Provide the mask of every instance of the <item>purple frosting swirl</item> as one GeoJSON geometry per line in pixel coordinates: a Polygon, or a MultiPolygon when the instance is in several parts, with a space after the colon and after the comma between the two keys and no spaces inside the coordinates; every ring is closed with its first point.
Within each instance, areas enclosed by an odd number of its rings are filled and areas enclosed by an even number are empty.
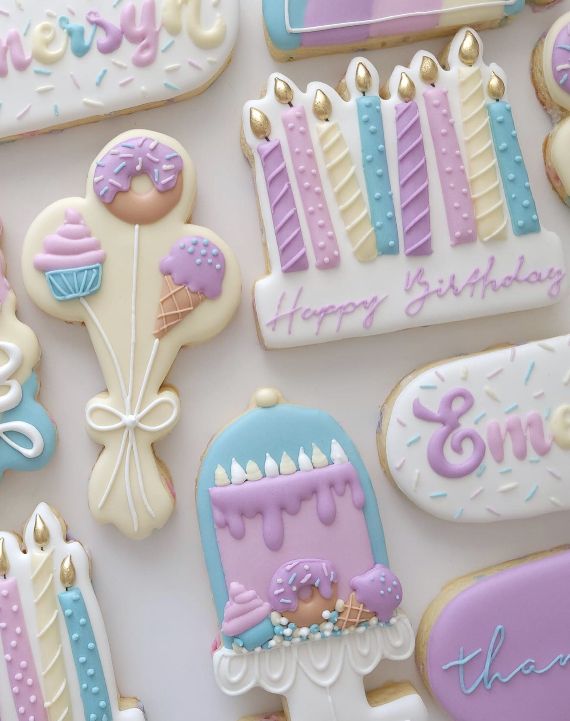
{"type": "Polygon", "coordinates": [[[212,241],[202,237],[193,236],[182,238],[172,246],[169,255],[162,259],[160,263],[160,270],[163,275],[170,275],[176,285],[186,285],[192,292],[201,293],[210,300],[220,296],[225,272],[225,259],[223,253],[212,241]]]}
{"type": "Polygon", "coordinates": [[[115,146],[97,161],[96,171],[94,177],[94,189],[101,201],[107,204],[111,203],[118,192],[129,191],[133,177],[144,174],[148,176],[158,192],[165,192],[173,189],[183,168],[183,161],[179,154],[173,149],[150,137],[135,137],[124,140],[115,146]]]}
{"type": "Polygon", "coordinates": [[[321,559],[298,559],[286,563],[279,567],[272,577],[269,589],[269,601],[273,609],[285,614],[288,612],[297,610],[299,599],[304,600],[308,599],[313,588],[317,588],[324,599],[331,599],[333,592],[332,586],[337,580],[337,575],[335,567],[330,561],[321,559]]]}

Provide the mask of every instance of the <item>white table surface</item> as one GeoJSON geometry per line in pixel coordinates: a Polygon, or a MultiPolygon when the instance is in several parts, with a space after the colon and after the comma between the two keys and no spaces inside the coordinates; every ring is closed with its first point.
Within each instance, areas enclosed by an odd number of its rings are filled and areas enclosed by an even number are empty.
{"type": "MultiPolygon", "coordinates": [[[[414,507],[383,477],[377,457],[375,432],[379,405],[400,378],[420,364],[510,341],[521,342],[569,332],[569,299],[550,309],[289,351],[265,352],[258,344],[250,298],[253,281],[265,271],[258,217],[249,166],[242,156],[238,137],[242,103],[258,94],[269,73],[279,67],[301,86],[314,79],[334,84],[344,73],[351,56],[339,55],[278,66],[271,58],[264,44],[259,0],[242,0],[242,29],[231,67],[205,94],[190,101],[0,147],[0,210],[6,230],[4,245],[10,279],[19,297],[20,318],[35,329],[43,348],[41,399],[55,417],[59,431],[59,448],[48,468],[33,474],[8,474],[0,483],[0,529],[20,528],[41,499],[60,509],[72,532],[94,554],[94,582],[107,622],[119,685],[125,695],[140,695],[151,721],[233,721],[243,714],[277,709],[277,699],[258,691],[238,699],[225,698],[214,684],[209,647],[217,625],[201,550],[193,493],[200,457],[212,435],[242,412],[256,386],[278,386],[291,402],[322,408],[339,420],[357,444],[374,480],[393,570],[401,577],[405,592],[404,608],[416,626],[427,605],[446,581],[485,566],[568,542],[568,513],[525,521],[481,526],[455,526],[430,517],[414,507]],[[82,193],[89,164],[104,145],[118,133],[131,128],[149,128],[175,136],[187,147],[197,167],[199,186],[194,221],[215,229],[237,252],[243,273],[243,302],[234,323],[212,343],[181,353],[169,378],[182,396],[182,417],[176,429],[156,448],[171,470],[178,497],[176,513],[164,530],[143,542],[130,542],[111,527],[100,527],[89,517],[86,483],[99,449],[88,437],[83,423],[85,402],[103,388],[101,374],[85,329],[47,317],[25,295],[20,266],[20,247],[28,225],[43,208],[59,198],[82,193]]],[[[506,69],[510,93],[541,219],[570,245],[568,234],[570,212],[552,191],[544,175],[541,144],[551,124],[535,98],[529,75],[529,58],[534,42],[559,14],[570,9],[570,0],[564,0],[552,10],[540,13],[527,10],[505,29],[483,33],[486,57],[506,69]]],[[[392,680],[411,679],[429,704],[432,721],[442,721],[446,716],[431,703],[411,660],[405,663],[383,663],[367,682],[370,688],[392,680]]],[[[385,78],[396,63],[406,63],[421,45],[367,53],[385,78]]],[[[422,44],[438,52],[444,40],[422,44]]]]}

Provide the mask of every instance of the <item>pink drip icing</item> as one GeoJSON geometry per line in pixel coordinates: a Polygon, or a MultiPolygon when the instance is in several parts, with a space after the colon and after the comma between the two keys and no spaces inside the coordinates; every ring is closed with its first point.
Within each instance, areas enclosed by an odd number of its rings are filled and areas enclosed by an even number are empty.
{"type": "Polygon", "coordinates": [[[300,471],[292,475],[265,479],[252,483],[246,483],[240,486],[216,487],[211,488],[210,492],[214,521],[217,528],[227,528],[235,540],[244,539],[245,531],[244,518],[252,519],[259,514],[263,517],[263,537],[268,548],[273,551],[278,551],[284,543],[284,525],[283,514],[296,515],[300,510],[302,503],[316,496],[316,509],[319,520],[325,525],[329,526],[334,522],[336,515],[335,495],[342,496],[350,486],[354,506],[360,510],[364,507],[365,499],[356,469],[349,462],[304,472],[300,471]]]}
{"type": "Polygon", "coordinates": [[[14,702],[18,713],[18,718],[29,720],[33,717],[37,721],[47,721],[42,692],[31,649],[16,578],[0,579],[0,637],[14,702]]]}
{"type": "Polygon", "coordinates": [[[396,120],[400,189],[400,197],[404,235],[405,254],[414,256],[431,254],[431,227],[427,165],[418,105],[414,100],[406,103],[399,103],[396,107],[396,120]]]}
{"type": "Polygon", "coordinates": [[[281,265],[283,272],[292,272],[306,270],[309,266],[305,245],[294,198],[280,140],[259,143],[258,150],[265,177],[281,265]]]}
{"type": "Polygon", "coordinates": [[[451,112],[447,90],[434,87],[427,89],[424,93],[425,105],[434,146],[447,219],[452,245],[475,241],[478,237],[473,205],[453,118],[451,112]]]}
{"type": "Polygon", "coordinates": [[[340,254],[329,211],[322,188],[322,184],[309,129],[305,110],[301,107],[293,107],[283,112],[283,121],[287,135],[289,148],[295,170],[298,188],[302,199],[306,220],[308,224],[317,268],[322,269],[336,268],[340,262],[340,254]]]}

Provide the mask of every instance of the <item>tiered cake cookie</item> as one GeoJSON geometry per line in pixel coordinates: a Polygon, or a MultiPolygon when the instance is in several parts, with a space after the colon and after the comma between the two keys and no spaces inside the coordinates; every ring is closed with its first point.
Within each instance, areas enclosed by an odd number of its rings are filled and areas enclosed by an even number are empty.
{"type": "Polygon", "coordinates": [[[567,454],[570,449],[570,406],[566,401],[570,379],[570,335],[447,361],[418,371],[402,381],[383,406],[378,442],[382,467],[402,491],[423,510],[447,520],[466,522],[483,522],[530,517],[570,508],[570,473],[567,454]]]}
{"type": "Polygon", "coordinates": [[[0,716],[3,721],[144,721],[144,715],[136,700],[120,698],[116,686],[109,645],[100,611],[90,580],[89,559],[81,544],[67,540],[65,524],[47,504],[41,503],[25,528],[23,548],[20,537],[0,530],[0,648],[2,652],[0,663],[0,716]]]}
{"type": "Polygon", "coordinates": [[[428,609],[422,621],[417,641],[417,661],[426,685],[454,721],[567,721],[570,701],[569,669],[570,659],[570,550],[558,549],[493,567],[455,581],[445,588],[428,609]]]}
{"type": "Polygon", "coordinates": [[[162,384],[181,347],[203,342],[218,334],[231,320],[240,298],[240,272],[232,251],[209,229],[187,224],[194,204],[196,181],[194,167],[187,153],[178,142],[159,133],[135,130],[122,134],[105,147],[89,171],[86,197],[62,199],[45,210],[32,224],[24,243],[23,272],[28,292],[42,309],[60,319],[85,323],[99,359],[108,390],[91,399],[85,413],[92,438],[104,446],[91,476],[89,495],[91,511],[100,522],[113,524],[132,538],[142,538],[164,525],[173,511],[175,497],[167,468],[154,456],[153,445],[176,425],[180,411],[178,393],[162,384]]]}
{"type": "Polygon", "coordinates": [[[285,698],[284,708],[289,721],[329,721],[334,718],[356,721],[426,721],[427,715],[423,702],[410,686],[372,698],[373,708],[366,699],[362,679],[384,659],[406,659],[413,653],[414,633],[406,616],[398,609],[402,600],[401,584],[389,568],[381,523],[370,479],[354,445],[337,423],[324,412],[287,404],[275,389],[262,389],[255,394],[252,408],[215,438],[205,454],[198,481],[197,502],[203,546],[222,635],[214,650],[214,670],[219,685],[229,695],[239,695],[257,686],[285,698]]]}
{"type": "Polygon", "coordinates": [[[565,287],[564,259],[559,238],[541,227],[505,87],[505,73],[495,65],[489,67],[482,61],[479,37],[471,30],[460,31],[448,50],[449,71],[442,69],[431,53],[418,52],[409,68],[397,67],[389,81],[389,99],[378,97],[379,75],[366,59],[354,59],[339,92],[321,83],[311,83],[304,94],[280,74],[270,76],[265,97],[246,104],[243,115],[244,149],[254,169],[265,237],[269,275],[257,281],[254,294],[260,337],[267,349],[291,347],[524,309],[556,302],[565,287]]]}
{"type": "MultiPolygon", "coordinates": [[[[16,297],[6,277],[4,257],[0,250],[0,465],[0,477],[8,470],[30,471],[42,468],[51,458],[56,446],[56,429],[46,410],[38,401],[39,382],[36,367],[40,360],[40,348],[38,340],[31,328],[21,322],[16,315],[16,297]]],[[[2,236],[2,225],[0,220],[0,239],[2,236]]]]}
{"type": "Polygon", "coordinates": [[[239,0],[106,0],[90,4],[74,0],[51,0],[48,4],[34,0],[19,0],[4,3],[0,11],[0,95],[2,102],[2,122],[0,126],[0,141],[51,129],[64,127],[192,96],[206,89],[224,69],[229,61],[237,35],[239,16],[239,0]]]}
{"type": "Polygon", "coordinates": [[[532,62],[532,76],[538,98],[552,118],[554,128],[546,139],[543,147],[546,170],[551,184],[564,202],[570,206],[570,165],[568,161],[568,150],[570,146],[570,61],[570,13],[565,13],[553,25],[547,34],[539,41],[534,50],[532,62]]]}
{"type": "MultiPolygon", "coordinates": [[[[521,11],[525,4],[525,0],[349,0],[262,0],[267,39],[272,53],[278,59],[283,60],[342,51],[376,48],[426,38],[449,34],[464,25],[472,25],[480,29],[499,26],[511,16],[521,11]]],[[[529,0],[529,4],[544,6],[552,4],[555,0],[529,0]]]]}

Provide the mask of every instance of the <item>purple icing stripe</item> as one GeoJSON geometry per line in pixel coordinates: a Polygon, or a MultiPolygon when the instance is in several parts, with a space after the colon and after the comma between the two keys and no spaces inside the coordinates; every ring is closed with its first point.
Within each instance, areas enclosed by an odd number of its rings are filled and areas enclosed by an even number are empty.
{"type": "Polygon", "coordinates": [[[279,550],[284,543],[284,527],[283,514],[296,515],[299,511],[303,502],[316,496],[317,516],[324,525],[330,526],[336,518],[336,508],[335,495],[342,496],[350,486],[354,506],[360,510],[364,507],[365,498],[356,469],[349,462],[304,472],[300,471],[292,475],[279,476],[237,486],[215,487],[209,489],[214,520],[217,529],[227,528],[234,539],[239,540],[245,537],[245,527],[244,518],[251,519],[260,514],[263,519],[263,537],[268,548],[273,551],[279,550]]]}

